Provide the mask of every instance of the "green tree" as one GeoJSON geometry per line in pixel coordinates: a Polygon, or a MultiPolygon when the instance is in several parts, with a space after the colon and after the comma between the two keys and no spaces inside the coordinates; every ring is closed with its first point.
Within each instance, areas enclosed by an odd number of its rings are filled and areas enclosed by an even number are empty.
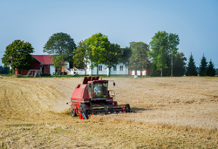
{"type": "MultiPolygon", "coordinates": [[[[128,67],[130,62],[130,58],[132,54],[132,50],[128,47],[126,47],[122,49],[122,53],[123,53],[121,58],[121,62],[126,66],[128,67]]],[[[129,70],[128,73],[129,75],[129,70]]]]}
{"type": "Polygon", "coordinates": [[[59,74],[60,75],[62,67],[63,66],[65,65],[64,60],[65,59],[61,56],[57,56],[53,55],[52,58],[53,63],[56,70],[56,71],[55,75],[59,74]]]}
{"type": "Polygon", "coordinates": [[[32,45],[28,42],[25,42],[20,40],[16,40],[14,41],[6,47],[6,50],[4,56],[3,54],[2,62],[2,64],[3,62],[5,67],[9,65],[11,66],[13,70],[17,67],[19,74],[21,70],[27,70],[31,68],[30,62],[33,60],[32,56],[30,54],[34,52],[32,45]]]}
{"type": "Polygon", "coordinates": [[[135,70],[135,74],[137,74],[136,70],[145,70],[150,64],[150,62],[148,56],[149,49],[149,45],[143,42],[130,42],[130,49],[132,50],[132,54],[130,58],[129,69],[133,69],[135,70]]]}
{"type": "Polygon", "coordinates": [[[216,72],[215,67],[214,69],[214,65],[211,60],[210,60],[207,71],[207,75],[210,76],[215,76],[216,72]]]}
{"type": "Polygon", "coordinates": [[[201,63],[199,69],[199,75],[202,76],[207,76],[207,64],[205,56],[203,54],[202,60],[201,58],[201,63]]]}
{"type": "Polygon", "coordinates": [[[45,52],[49,54],[58,55],[63,57],[64,61],[66,61],[70,63],[71,64],[73,63],[72,59],[73,53],[72,53],[75,48],[76,50],[76,45],[73,38],[71,38],[71,36],[65,33],[59,32],[61,33],[56,33],[52,35],[44,46],[43,52],[45,52]]]}
{"type": "Polygon", "coordinates": [[[9,74],[9,69],[10,71],[9,67],[4,67],[0,66],[0,74],[9,74]]]}
{"type": "Polygon", "coordinates": [[[150,70],[150,76],[160,76],[160,70],[157,70],[156,64],[155,66],[152,62],[150,70]]]}
{"type": "Polygon", "coordinates": [[[130,58],[132,54],[132,50],[128,47],[126,47],[122,49],[122,53],[123,53],[121,58],[121,62],[125,65],[128,66],[130,62],[130,58]]]}
{"type": "Polygon", "coordinates": [[[174,55],[174,59],[175,59],[173,67],[174,67],[173,70],[174,77],[175,76],[183,76],[185,73],[186,67],[186,63],[185,61],[187,60],[183,53],[181,52],[182,53],[178,53],[174,55]]]}
{"type": "Polygon", "coordinates": [[[108,52],[106,52],[110,47],[110,43],[107,36],[102,34],[103,33],[99,33],[92,35],[92,36],[85,40],[85,43],[89,46],[87,47],[91,49],[88,51],[89,59],[91,60],[92,64],[91,66],[92,68],[97,66],[97,76],[98,74],[98,64],[100,64],[104,62],[105,60],[106,62],[106,57],[107,57],[106,53],[108,52]]]}
{"type": "MultiPolygon", "coordinates": [[[[162,69],[162,76],[170,76],[171,74],[171,58],[169,54],[166,58],[166,63],[167,67],[162,69]]],[[[161,72],[161,69],[158,70],[155,64],[151,63],[151,69],[150,76],[160,76],[161,72]]],[[[175,55],[173,57],[175,60],[175,55]]]]}
{"type": "Polygon", "coordinates": [[[115,66],[121,61],[122,55],[122,48],[121,50],[120,45],[116,44],[110,44],[110,47],[107,49],[105,54],[102,54],[106,57],[104,57],[102,63],[106,65],[108,67],[109,71],[108,76],[110,76],[111,68],[115,66]]]}
{"type": "Polygon", "coordinates": [[[189,76],[197,76],[197,71],[193,57],[192,53],[191,56],[190,56],[188,65],[186,75],[189,76]]]}
{"type": "Polygon", "coordinates": [[[167,33],[164,31],[158,31],[152,38],[152,42],[151,40],[150,45],[151,51],[148,53],[150,58],[151,58],[154,66],[158,69],[156,70],[161,70],[161,75],[159,76],[163,76],[163,70],[164,68],[168,68],[167,63],[167,57],[169,57],[168,42],[168,33],[167,33]]]}
{"type": "Polygon", "coordinates": [[[89,63],[89,59],[88,52],[90,49],[87,48],[87,44],[83,41],[80,41],[78,44],[76,49],[74,49],[73,56],[74,66],[82,68],[86,69],[85,70],[85,77],[86,75],[87,64],[89,63]]]}
{"type": "Polygon", "coordinates": [[[216,71],[215,74],[218,75],[218,68],[214,70],[216,71]]]}
{"type": "Polygon", "coordinates": [[[168,35],[168,47],[169,51],[171,54],[171,76],[173,76],[173,67],[174,69],[173,64],[173,60],[174,54],[176,54],[178,50],[177,45],[178,47],[179,41],[179,36],[176,34],[171,33],[169,34],[168,35]]]}

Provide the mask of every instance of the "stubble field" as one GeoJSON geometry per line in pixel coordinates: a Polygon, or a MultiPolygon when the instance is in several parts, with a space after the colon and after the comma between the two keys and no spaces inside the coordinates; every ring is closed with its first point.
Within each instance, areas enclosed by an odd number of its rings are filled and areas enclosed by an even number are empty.
{"type": "Polygon", "coordinates": [[[69,115],[69,106],[65,103],[70,101],[71,95],[76,85],[82,83],[83,78],[38,78],[30,79],[10,78],[4,77],[0,79],[0,148],[98,148],[218,148],[218,78],[183,77],[163,78],[140,78],[136,79],[130,78],[108,78],[116,81],[116,86],[109,85],[109,89],[116,91],[116,100],[120,104],[129,103],[134,112],[131,113],[91,116],[89,120],[81,120],[77,117],[74,118],[69,115]]]}

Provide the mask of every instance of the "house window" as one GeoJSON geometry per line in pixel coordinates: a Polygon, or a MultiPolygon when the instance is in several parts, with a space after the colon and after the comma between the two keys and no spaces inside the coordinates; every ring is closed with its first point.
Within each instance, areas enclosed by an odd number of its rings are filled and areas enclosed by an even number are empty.
{"type": "Polygon", "coordinates": [[[113,69],[113,71],[116,71],[116,66],[114,66],[113,69]]]}
{"type": "Polygon", "coordinates": [[[123,66],[120,66],[120,71],[123,71],[123,66]]]}
{"type": "Polygon", "coordinates": [[[102,71],[102,66],[97,66],[99,67],[99,71],[102,71]]]}

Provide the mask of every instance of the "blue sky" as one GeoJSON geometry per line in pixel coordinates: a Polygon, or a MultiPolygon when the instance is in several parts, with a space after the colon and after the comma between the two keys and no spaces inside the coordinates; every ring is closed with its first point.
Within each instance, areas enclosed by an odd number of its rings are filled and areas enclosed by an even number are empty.
{"type": "Polygon", "coordinates": [[[74,40],[76,44],[80,41],[89,37],[93,34],[101,32],[103,34],[108,36],[110,42],[119,44],[123,47],[129,46],[129,42],[135,41],[136,42],[142,41],[148,44],[156,32],[164,30],[169,33],[174,33],[178,34],[180,39],[179,52],[183,52],[188,59],[191,53],[193,54],[196,66],[199,66],[201,58],[204,54],[208,62],[211,58],[217,69],[218,67],[218,0],[133,0],[110,0],[106,1],[100,0],[39,0],[35,1],[25,0],[0,0],[0,65],[2,65],[1,59],[7,46],[15,40],[20,39],[31,43],[34,48],[35,54],[43,54],[43,47],[51,35],[58,32],[63,32],[69,34],[74,40]]]}

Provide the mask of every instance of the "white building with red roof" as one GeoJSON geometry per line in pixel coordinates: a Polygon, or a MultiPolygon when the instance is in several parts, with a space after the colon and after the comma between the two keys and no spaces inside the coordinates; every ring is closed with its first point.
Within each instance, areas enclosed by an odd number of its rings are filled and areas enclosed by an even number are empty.
{"type": "Polygon", "coordinates": [[[40,65],[40,69],[41,73],[46,73],[55,74],[55,69],[53,65],[52,56],[53,55],[32,55],[35,59],[41,62],[40,65]]]}
{"type": "MultiPolygon", "coordinates": [[[[28,70],[23,70],[19,73],[22,75],[27,75],[28,71],[31,70],[40,70],[41,75],[43,73],[55,74],[55,70],[52,59],[51,60],[52,56],[53,55],[33,55],[31,56],[35,59],[29,63],[31,64],[29,65],[33,66],[28,70]]],[[[15,75],[19,74],[18,73],[18,70],[15,70],[15,75]]]]}

